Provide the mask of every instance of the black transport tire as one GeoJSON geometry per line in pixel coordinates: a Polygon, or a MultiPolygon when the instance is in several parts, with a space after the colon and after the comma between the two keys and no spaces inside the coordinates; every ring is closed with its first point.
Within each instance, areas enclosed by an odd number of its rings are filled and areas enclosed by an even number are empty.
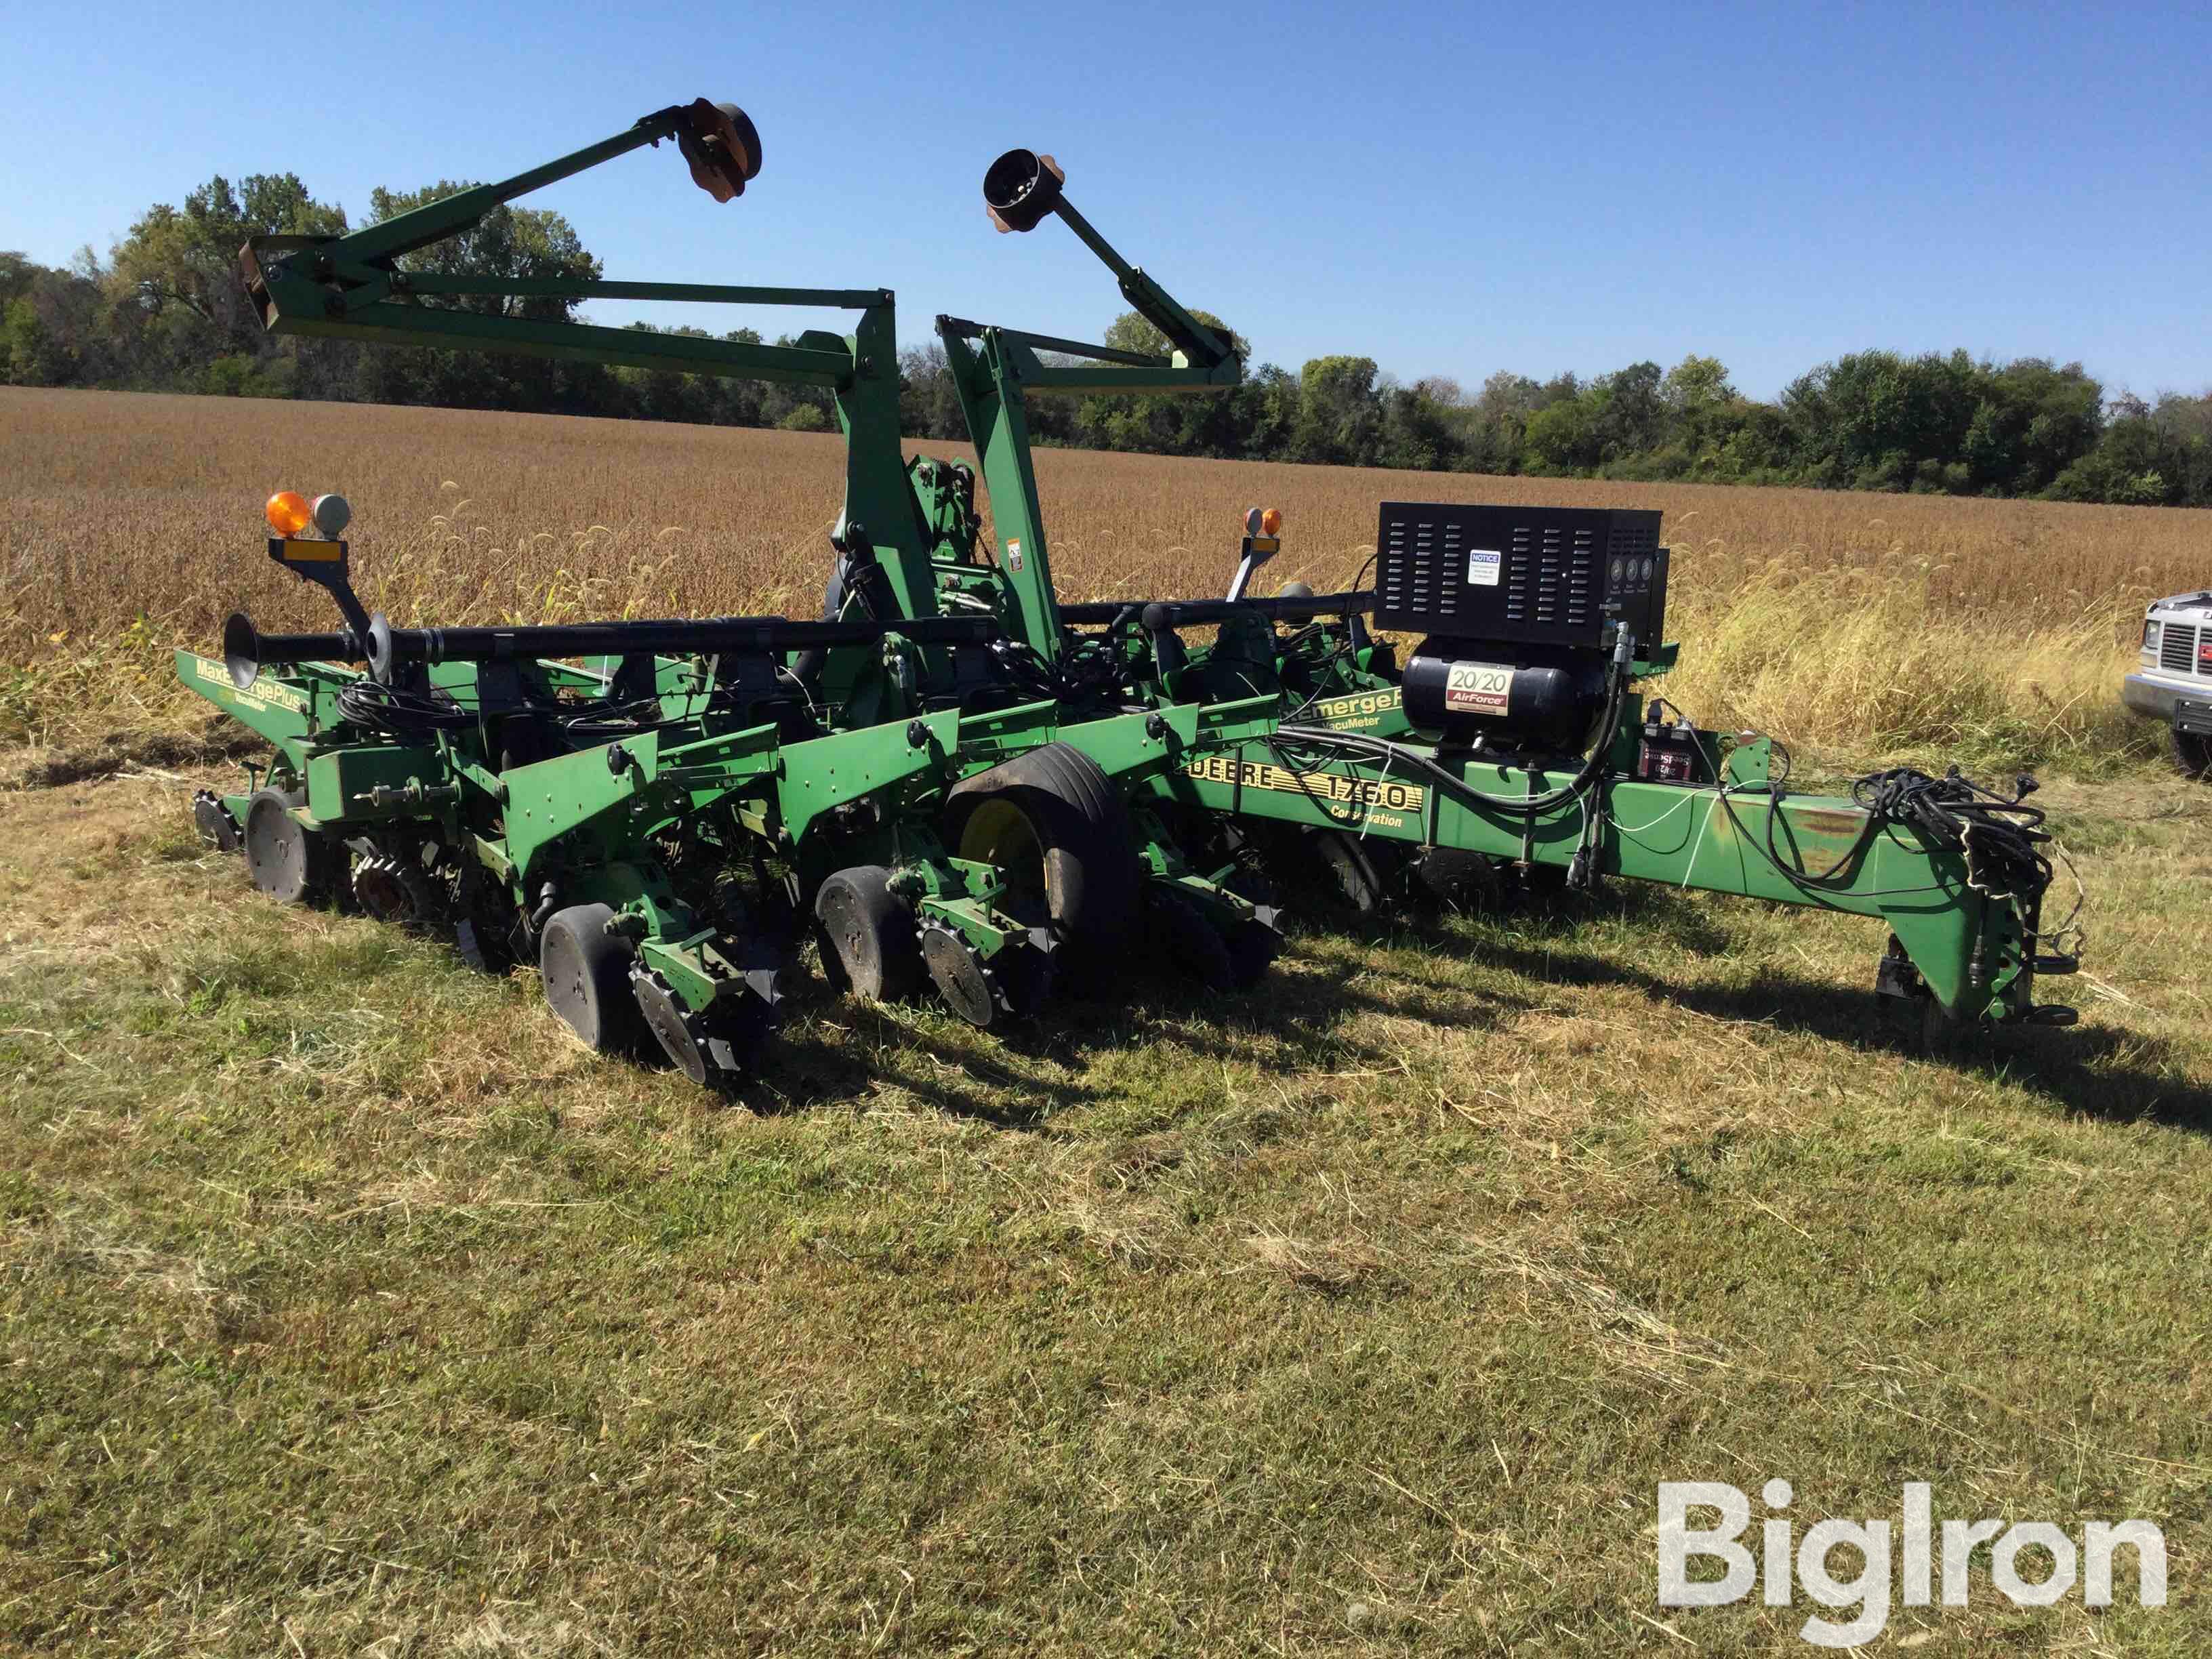
{"type": "Polygon", "coordinates": [[[1129,812],[1104,771],[1084,752],[1057,741],[1031,750],[956,785],[948,793],[944,824],[946,842],[957,856],[995,864],[1006,873],[1010,889],[1005,906],[1015,915],[1050,927],[1064,957],[1060,965],[1080,975],[1097,974],[1129,952],[1142,918],[1142,878],[1129,812]]]}
{"type": "Polygon", "coordinates": [[[890,872],[884,866],[855,866],[835,872],[822,883],[814,902],[817,940],[824,973],[835,988],[868,1000],[893,1002],[919,991],[927,976],[913,911],[889,891],[890,872]]]}
{"type": "Polygon", "coordinates": [[[2212,738],[2173,728],[2170,733],[2170,752],[2174,766],[2185,777],[2197,781],[2212,781],[2212,738]]]}
{"type": "Polygon", "coordinates": [[[291,816],[292,810],[304,803],[302,794],[264,787],[256,791],[248,801],[244,837],[248,872],[255,888],[288,904],[315,904],[328,896],[342,866],[343,849],[328,834],[307,829],[291,816]]]}
{"type": "Polygon", "coordinates": [[[588,1048],[598,1053],[635,1053],[644,1033],[644,1018],[630,987],[631,948],[628,942],[605,931],[615,912],[604,903],[565,908],[549,919],[541,936],[539,963],[547,1003],[588,1048]]]}

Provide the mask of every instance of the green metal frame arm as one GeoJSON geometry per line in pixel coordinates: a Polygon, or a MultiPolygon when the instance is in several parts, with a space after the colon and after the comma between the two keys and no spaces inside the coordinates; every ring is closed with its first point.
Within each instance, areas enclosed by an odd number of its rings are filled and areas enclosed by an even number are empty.
{"type": "Polygon", "coordinates": [[[640,148],[675,137],[685,112],[683,106],[673,106],[641,118],[631,128],[501,182],[477,186],[428,204],[409,212],[330,241],[327,252],[350,261],[380,261],[391,259],[464,231],[492,210],[516,198],[640,148]]]}
{"type": "Polygon", "coordinates": [[[392,294],[483,297],[548,297],[702,303],[724,303],[861,310],[891,301],[890,291],[647,283],[608,280],[575,281],[555,278],[498,279],[364,270],[361,274],[384,277],[392,294]]]}
{"type": "MultiPolygon", "coordinates": [[[[706,104],[702,100],[659,112],[619,134],[500,183],[461,191],[377,226],[338,237],[264,236],[249,241],[240,259],[248,290],[270,331],[443,349],[464,348],[617,367],[817,386],[830,390],[847,445],[844,524],[864,526],[869,550],[885,568],[902,616],[927,618],[939,614],[929,536],[908,479],[900,436],[894,297],[889,290],[680,284],[546,278],[492,278],[398,270],[392,263],[401,255],[463,231],[499,204],[665,137],[678,139],[697,180],[720,200],[727,198],[702,171],[696,123],[706,104]],[[860,313],[850,337],[811,330],[790,345],[768,345],[415,302],[467,298],[588,300],[595,298],[836,308],[860,313]]],[[[921,653],[933,681],[948,673],[945,647],[929,644],[921,653]]]]}
{"type": "Polygon", "coordinates": [[[939,319],[939,336],[979,462],[993,514],[996,561],[1005,598],[1008,630],[1049,662],[1058,661],[1062,647],[1062,629],[1050,566],[1024,404],[1016,373],[1009,368],[1006,345],[997,331],[985,327],[974,340],[939,319]]]}
{"type": "MultiPolygon", "coordinates": [[[[1292,766],[1293,757],[1269,742],[1249,742],[1194,755],[1184,767],[1152,779],[1148,787],[1163,797],[1210,810],[1536,864],[1568,866],[1587,838],[1596,872],[1882,919],[1892,927],[1937,1000],[1963,1018],[1980,1015],[1996,989],[1993,969],[1978,975],[1976,963],[2017,960],[2021,945],[2015,907],[1972,890],[1960,853],[1892,823],[1867,836],[1869,814],[1850,800],[1732,789],[1724,805],[1717,790],[1615,779],[1604,786],[1604,815],[1593,824],[1594,803],[1572,803],[1534,817],[1471,801],[1419,769],[1331,757],[1292,766]],[[1775,855],[1801,872],[1794,880],[1767,853],[1770,817],[1775,855]]],[[[1468,788],[1500,796],[1539,796],[1569,781],[1566,775],[1445,757],[1409,744],[1408,750],[1460,777],[1468,788]]]]}
{"type": "Polygon", "coordinates": [[[360,340],[384,344],[481,349],[507,354],[843,389],[855,379],[850,350],[753,344],[564,321],[535,319],[404,303],[392,300],[325,310],[326,290],[316,284],[272,274],[267,278],[267,317],[270,331],[360,340]]]}
{"type": "Polygon", "coordinates": [[[1063,196],[1055,202],[1054,210],[1091,251],[1114,272],[1124,298],[1184,354],[1194,366],[1209,368],[1234,359],[1227,344],[1184,308],[1141,269],[1131,266],[1063,196]]]}
{"type": "Polygon", "coordinates": [[[939,315],[936,327],[949,352],[954,339],[977,342],[1007,367],[1009,378],[1025,390],[1110,394],[1201,392],[1229,389],[1242,382],[1242,361],[1225,353],[1209,363],[1194,365],[1169,358],[939,315]],[[1042,351],[1089,359],[1091,364],[1048,364],[1039,355],[1042,351]]]}

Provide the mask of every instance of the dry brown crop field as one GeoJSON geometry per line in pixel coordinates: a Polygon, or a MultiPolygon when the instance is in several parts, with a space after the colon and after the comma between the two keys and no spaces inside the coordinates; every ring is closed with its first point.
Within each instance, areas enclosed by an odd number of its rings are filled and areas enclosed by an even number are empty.
{"type": "MultiPolygon", "coordinates": [[[[837,509],[842,448],[836,437],[453,410],[0,389],[0,658],[21,666],[88,649],[142,617],[141,639],[211,641],[228,611],[244,606],[266,625],[324,625],[317,600],[260,558],[258,503],[272,489],[340,489],[356,504],[356,563],[362,590],[398,619],[455,623],[588,615],[811,611],[826,566],[825,532],[837,509]]],[[[1037,460],[1058,575],[1071,597],[1204,594],[1224,580],[1238,513],[1256,501],[1285,510],[1289,551],[1270,574],[1329,586],[1351,581],[1372,544],[1375,505],[1382,498],[1547,500],[1659,507],[1676,554],[1672,621],[1686,652],[1670,692],[1707,722],[1759,726],[1819,748],[2081,762],[2133,738],[2113,695],[2144,598],[2204,581],[2212,568],[2212,517],[2168,510],[1428,474],[1047,451],[1037,460]]]]}

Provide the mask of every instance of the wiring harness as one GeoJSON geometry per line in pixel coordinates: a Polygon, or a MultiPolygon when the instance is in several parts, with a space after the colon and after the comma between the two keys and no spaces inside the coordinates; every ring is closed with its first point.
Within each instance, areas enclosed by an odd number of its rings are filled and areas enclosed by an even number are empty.
{"type": "Polygon", "coordinates": [[[416,690],[380,682],[365,675],[345,683],[337,696],[340,714],[348,723],[404,738],[416,738],[440,732],[464,730],[477,724],[477,713],[441,693],[416,690]]]}

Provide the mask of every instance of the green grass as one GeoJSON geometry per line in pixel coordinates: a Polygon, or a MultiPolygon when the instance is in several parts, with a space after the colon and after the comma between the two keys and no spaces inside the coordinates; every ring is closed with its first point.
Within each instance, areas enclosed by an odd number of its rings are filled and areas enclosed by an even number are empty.
{"type": "Polygon", "coordinates": [[[1668,1613],[1655,1605],[1652,1532],[1661,1480],[1793,1480],[1796,1518],[1895,1515],[1903,1480],[1932,1481],[1938,1516],[2159,1520],[2172,1553],[2168,1608],[2012,1610],[1978,1570],[1970,1609],[1893,1611],[1887,1643],[1930,1636],[1924,1650],[2197,1651],[2208,1534],[2212,1054],[2197,955],[2212,927],[2212,794],[2135,776],[2048,791],[2092,886],[2091,945],[2081,1029],[1932,1055],[1890,1028],[1869,990],[1880,929],[1852,920],[1653,890],[1421,927],[1305,927],[1262,993],[1221,1000],[1139,980],[1124,1003],[1066,1005],[1003,1041],[927,1007],[864,1008],[808,985],[745,1109],[713,1106],[679,1078],[598,1060],[567,1040],[526,975],[486,981],[436,947],[350,919],[278,909],[190,839],[183,780],[155,773],[0,795],[0,1649],[27,1653],[1422,1652],[1789,1651],[1809,1605],[1668,1613]]]}

